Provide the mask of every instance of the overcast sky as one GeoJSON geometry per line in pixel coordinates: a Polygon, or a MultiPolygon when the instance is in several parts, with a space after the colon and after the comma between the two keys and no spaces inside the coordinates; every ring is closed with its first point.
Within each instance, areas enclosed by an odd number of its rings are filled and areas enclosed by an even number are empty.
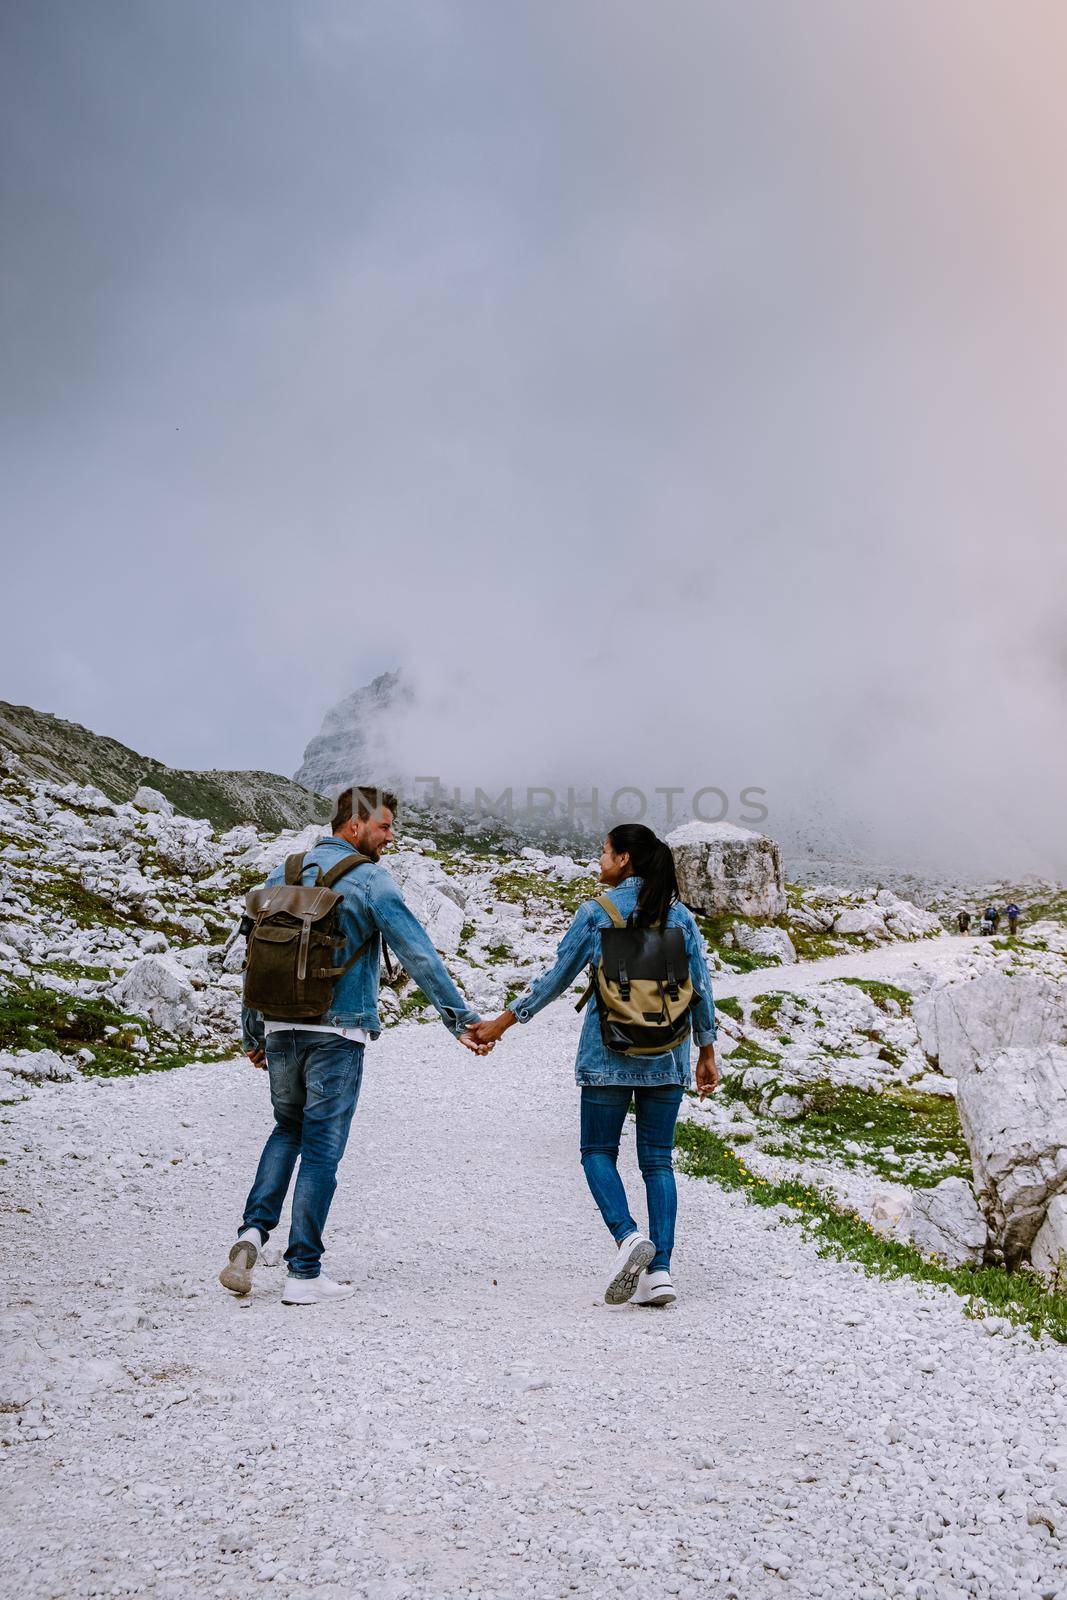
{"type": "Polygon", "coordinates": [[[404,667],[422,708],[397,728],[400,760],[462,781],[760,785],[781,825],[835,824],[875,851],[1067,873],[1067,487],[1067,22],[1058,0],[767,0],[767,4],[353,0],[16,0],[4,7],[1,55],[4,587],[0,695],[86,723],[176,765],[295,768],[327,705],[386,668],[404,667]]]}

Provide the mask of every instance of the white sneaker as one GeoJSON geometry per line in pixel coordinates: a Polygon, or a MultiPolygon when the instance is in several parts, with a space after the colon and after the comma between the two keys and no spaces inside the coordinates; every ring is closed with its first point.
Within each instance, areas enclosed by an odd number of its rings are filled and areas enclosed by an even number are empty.
{"type": "Polygon", "coordinates": [[[287,1276],[282,1296],[282,1304],[307,1306],[325,1303],[348,1297],[354,1293],[354,1285],[335,1282],[325,1274],[320,1273],[318,1277],[307,1279],[287,1276]]]}
{"type": "Polygon", "coordinates": [[[673,1303],[677,1297],[668,1271],[662,1270],[651,1272],[646,1271],[642,1272],[636,1289],[632,1297],[632,1303],[642,1305],[662,1307],[673,1303]]]}
{"type": "Polygon", "coordinates": [[[655,1254],[655,1247],[649,1239],[638,1233],[631,1235],[619,1245],[615,1268],[603,1294],[606,1304],[619,1305],[628,1301],[634,1292],[643,1269],[647,1267],[655,1254]]]}

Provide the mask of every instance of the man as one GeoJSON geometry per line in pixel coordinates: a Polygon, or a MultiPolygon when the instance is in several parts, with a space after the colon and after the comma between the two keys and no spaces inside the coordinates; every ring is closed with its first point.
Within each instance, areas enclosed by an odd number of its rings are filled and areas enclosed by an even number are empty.
{"type": "Polygon", "coordinates": [[[960,934],[968,934],[971,923],[971,913],[965,909],[960,909],[958,913],[958,927],[960,934]]]}
{"type": "MultiPolygon", "coordinates": [[[[335,984],[330,1011],[313,1023],[267,1022],[256,1012],[245,1010],[242,1017],[245,1050],[254,1066],[268,1069],[275,1126],[264,1147],[238,1236],[219,1279],[234,1294],[248,1294],[258,1253],[277,1224],[298,1157],[300,1164],[294,1192],[283,1304],[316,1305],[352,1294],[352,1285],[336,1283],[321,1271],[322,1236],[361,1083],[366,1041],[379,1037],[378,992],[382,936],[435,1007],[449,1031],[476,1054],[487,1052],[466,1030],[480,1019],[466,1004],[421,925],[411,913],[391,875],[379,862],[381,852],[392,840],[397,797],[376,787],[345,789],[337,798],[331,836],[320,839],[303,861],[302,883],[315,884],[317,866],[323,873],[355,850],[370,859],[337,880],[342,930],[352,952],[369,939],[367,950],[335,984]]],[[[284,864],[269,875],[268,886],[284,882],[284,864]]]]}
{"type": "Polygon", "coordinates": [[[1012,902],[1006,906],[1006,914],[1009,925],[1009,933],[1011,937],[1015,937],[1020,915],[1020,908],[1016,903],[1012,902]]]}

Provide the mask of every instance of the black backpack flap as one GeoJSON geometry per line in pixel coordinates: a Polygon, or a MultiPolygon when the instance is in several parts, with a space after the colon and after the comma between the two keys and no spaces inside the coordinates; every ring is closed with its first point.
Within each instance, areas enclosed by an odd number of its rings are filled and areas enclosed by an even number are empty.
{"type": "Polygon", "coordinates": [[[689,966],[683,929],[676,927],[626,927],[604,929],[601,933],[601,962],[606,980],[621,988],[626,988],[632,979],[659,979],[668,990],[686,981],[689,976],[689,966]]]}

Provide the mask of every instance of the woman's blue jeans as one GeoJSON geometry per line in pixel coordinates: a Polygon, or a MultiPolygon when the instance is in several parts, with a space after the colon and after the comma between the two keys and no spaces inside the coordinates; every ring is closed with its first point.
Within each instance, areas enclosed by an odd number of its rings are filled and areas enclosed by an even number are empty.
{"type": "Polygon", "coordinates": [[[277,1225],[298,1157],[300,1164],[294,1192],[289,1240],[285,1256],[292,1277],[317,1278],[323,1249],[322,1233],[336,1186],[336,1170],[344,1150],[360,1090],[365,1046],[339,1036],[296,1029],[271,1032],[265,1041],[275,1126],[266,1142],[245,1210],[242,1228],[257,1228],[265,1240],[277,1225]]]}
{"type": "Polygon", "coordinates": [[[581,1159],[587,1182],[606,1224],[618,1244],[638,1229],[631,1215],[625,1189],[617,1169],[620,1138],[632,1098],[635,1102],[637,1155],[646,1191],[649,1236],[657,1250],[648,1271],[669,1270],[677,1215],[677,1191],[672,1162],[674,1131],[683,1093],[681,1085],[638,1087],[609,1085],[583,1086],[581,1090],[581,1159]]]}

